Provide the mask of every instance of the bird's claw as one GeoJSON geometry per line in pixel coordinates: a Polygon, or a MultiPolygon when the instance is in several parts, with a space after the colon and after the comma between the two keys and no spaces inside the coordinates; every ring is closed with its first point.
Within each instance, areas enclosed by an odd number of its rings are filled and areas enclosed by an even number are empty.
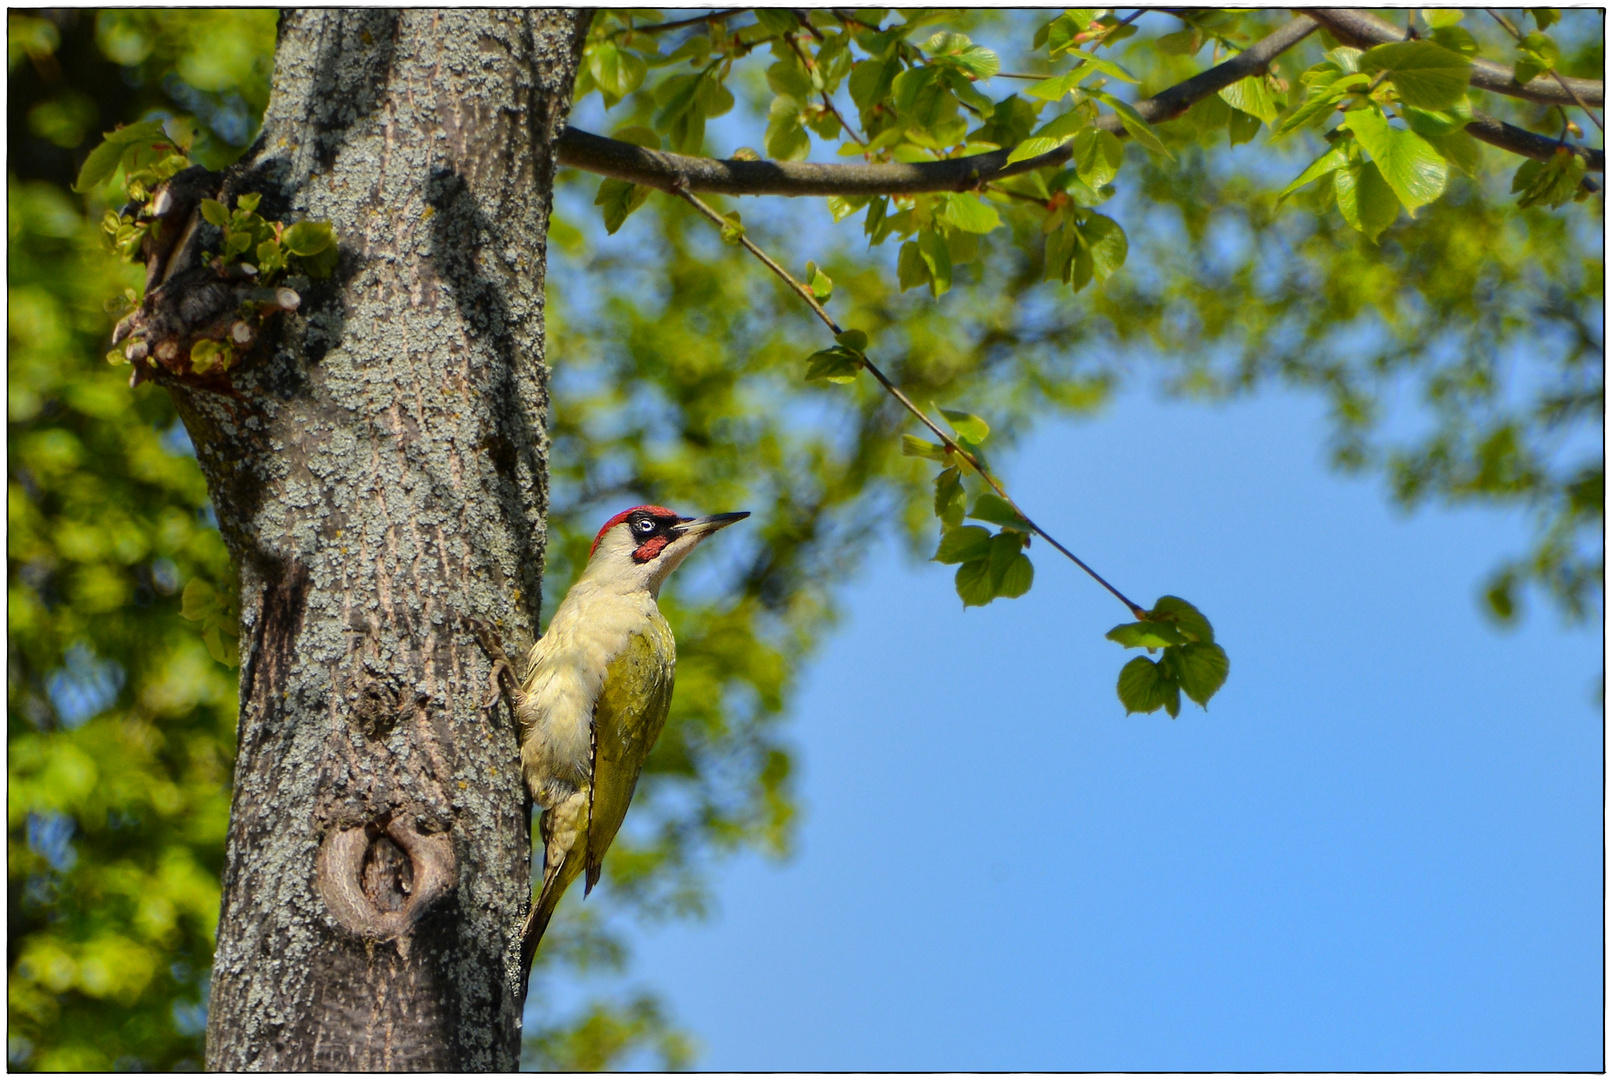
{"type": "Polygon", "coordinates": [[[501,697],[507,698],[513,711],[517,706],[519,698],[518,678],[514,664],[509,660],[498,634],[492,625],[480,619],[465,617],[466,624],[493,662],[489,678],[489,694],[481,708],[493,708],[501,697]]]}

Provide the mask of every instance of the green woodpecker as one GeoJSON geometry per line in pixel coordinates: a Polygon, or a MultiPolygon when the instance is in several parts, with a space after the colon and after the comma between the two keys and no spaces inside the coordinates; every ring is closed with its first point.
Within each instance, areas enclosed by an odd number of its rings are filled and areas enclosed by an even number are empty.
{"type": "Polygon", "coordinates": [[[529,653],[515,701],[524,776],[533,799],[543,810],[540,828],[544,851],[541,892],[523,928],[523,961],[527,970],[558,902],[575,877],[585,872],[585,892],[598,882],[603,858],[623,821],[646,757],[667,719],[673,686],[676,647],[670,626],[657,608],[657,597],[668,576],[706,537],[749,514],[743,511],[689,519],[659,506],[639,506],[613,516],[596,535],[585,570],[557,609],[546,632],[529,653]]]}

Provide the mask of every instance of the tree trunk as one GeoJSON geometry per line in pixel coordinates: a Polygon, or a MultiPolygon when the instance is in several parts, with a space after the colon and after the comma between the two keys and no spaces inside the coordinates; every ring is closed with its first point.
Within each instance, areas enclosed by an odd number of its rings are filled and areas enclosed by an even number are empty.
{"type": "Polygon", "coordinates": [[[260,141],[227,179],[224,198],[259,190],[265,217],[332,221],[342,254],[334,279],[297,285],[304,302],[233,375],[239,398],[186,387],[173,388],[240,575],[242,655],[238,752],[209,1019],[207,1065],[216,1070],[513,1070],[519,1055],[518,927],[529,900],[529,808],[508,708],[487,705],[490,663],[465,621],[480,618],[518,636],[537,623],[547,494],[542,288],[556,136],[563,127],[586,17],[572,12],[443,10],[313,10],[283,17],[271,100],[260,141]]]}

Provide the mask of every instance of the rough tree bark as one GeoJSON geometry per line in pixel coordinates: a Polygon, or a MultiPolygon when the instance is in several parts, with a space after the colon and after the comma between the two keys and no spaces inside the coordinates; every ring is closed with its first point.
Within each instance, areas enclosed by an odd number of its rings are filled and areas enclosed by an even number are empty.
{"type": "Polygon", "coordinates": [[[225,196],[259,190],[265,217],[332,221],[341,247],[335,279],[302,285],[303,304],[233,376],[239,397],[173,387],[240,575],[242,650],[238,754],[209,1021],[207,1063],[212,1069],[512,1069],[518,1064],[520,999],[515,935],[529,898],[529,814],[508,710],[484,707],[490,667],[464,619],[483,618],[517,634],[536,624],[547,499],[542,285],[556,136],[563,126],[586,17],[571,12],[318,10],[283,16],[271,99],[260,141],[226,180],[225,196]]]}

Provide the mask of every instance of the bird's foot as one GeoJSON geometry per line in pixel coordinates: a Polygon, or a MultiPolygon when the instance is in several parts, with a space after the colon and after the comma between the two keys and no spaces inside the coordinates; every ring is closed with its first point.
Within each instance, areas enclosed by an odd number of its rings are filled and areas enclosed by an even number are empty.
{"type": "Polygon", "coordinates": [[[485,621],[466,616],[466,624],[493,662],[489,678],[489,694],[481,707],[493,708],[501,697],[507,698],[513,712],[517,707],[520,694],[516,669],[506,654],[497,630],[485,621]]]}

